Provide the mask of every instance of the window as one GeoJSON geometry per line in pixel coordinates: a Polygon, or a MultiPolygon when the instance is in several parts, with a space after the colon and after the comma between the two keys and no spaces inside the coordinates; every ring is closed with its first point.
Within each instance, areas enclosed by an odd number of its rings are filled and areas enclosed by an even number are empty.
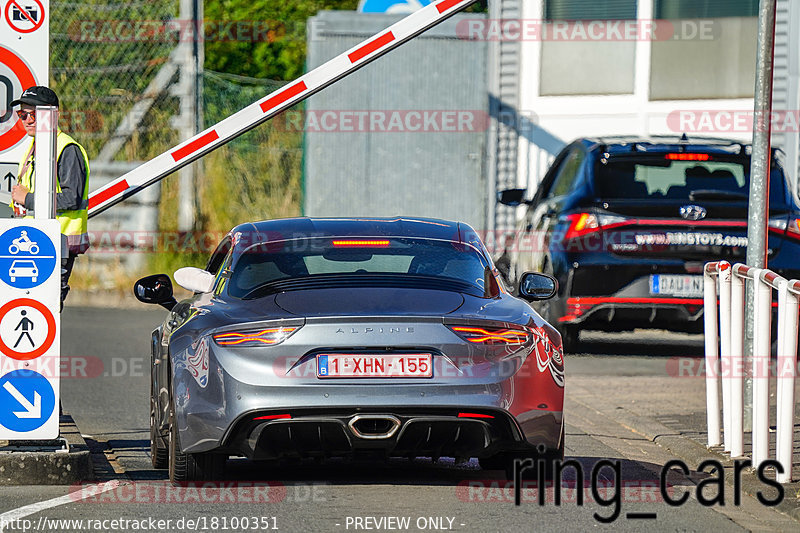
{"type": "Polygon", "coordinates": [[[650,99],[655,100],[722,98],[752,98],[755,81],[755,67],[757,39],[757,0],[656,0],[654,13],[657,19],[668,19],[672,29],[672,39],[653,40],[651,54],[650,99]]]}
{"type": "Polygon", "coordinates": [[[546,0],[544,10],[545,20],[629,20],[636,19],[636,0],[608,0],[604,1],[590,0],[546,0]]]}
{"type": "MultiPolygon", "coordinates": [[[[691,193],[704,195],[702,199],[735,202],[747,202],[749,195],[749,159],[737,156],[722,156],[712,155],[709,161],[666,161],[662,155],[648,157],[634,156],[613,158],[606,164],[598,163],[595,185],[596,192],[599,198],[610,199],[669,199],[685,201],[691,200],[691,193]]],[[[783,178],[773,170],[770,182],[770,206],[785,206],[783,178]]]]}
{"type": "Polygon", "coordinates": [[[581,166],[584,160],[584,152],[580,149],[576,148],[567,156],[560,168],[547,196],[548,198],[566,195],[573,189],[581,166]]]}
{"type": "Polygon", "coordinates": [[[594,38],[596,21],[610,21],[618,31],[623,21],[636,21],[636,0],[547,0],[544,5],[545,22],[542,32],[552,38],[544,38],[541,45],[540,95],[547,96],[608,94],[633,94],[634,88],[635,55],[636,43],[632,40],[594,38]]]}
{"type": "Polygon", "coordinates": [[[656,19],[708,18],[731,17],[755,17],[758,13],[758,0],[655,0],[654,12],[656,19]]]}
{"type": "MultiPolygon", "coordinates": [[[[380,245],[367,245],[360,243],[336,246],[331,238],[316,238],[299,241],[287,241],[281,250],[270,252],[261,251],[262,245],[256,245],[243,253],[234,266],[230,281],[229,292],[232,296],[242,298],[261,286],[275,281],[324,275],[356,275],[373,274],[420,275],[456,279],[470,284],[482,292],[484,288],[484,276],[487,265],[480,253],[472,246],[455,242],[407,238],[380,239],[380,245]]],[[[360,238],[354,240],[367,241],[375,239],[360,238]]]]}

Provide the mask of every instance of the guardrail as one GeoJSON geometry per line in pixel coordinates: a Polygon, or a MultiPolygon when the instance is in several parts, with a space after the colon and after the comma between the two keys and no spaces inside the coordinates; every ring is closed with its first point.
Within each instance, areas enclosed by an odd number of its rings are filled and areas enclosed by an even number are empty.
{"type": "Polygon", "coordinates": [[[742,457],[744,453],[743,408],[743,378],[746,371],[752,371],[752,460],[754,469],[769,458],[769,397],[772,333],[772,290],[778,290],[777,335],[777,362],[775,375],[777,380],[776,459],[783,468],[783,473],[777,473],[776,480],[783,484],[792,480],[792,464],[794,412],[794,391],[797,363],[798,333],[798,311],[800,299],[800,281],[786,279],[767,269],[758,269],[739,263],[732,265],[726,261],[706,263],[704,270],[704,304],[708,447],[720,446],[720,414],[719,397],[720,381],[722,389],[722,419],[723,449],[733,457],[742,457]],[[754,297],[752,366],[745,369],[744,352],[744,307],[746,282],[754,283],[754,297]]]}

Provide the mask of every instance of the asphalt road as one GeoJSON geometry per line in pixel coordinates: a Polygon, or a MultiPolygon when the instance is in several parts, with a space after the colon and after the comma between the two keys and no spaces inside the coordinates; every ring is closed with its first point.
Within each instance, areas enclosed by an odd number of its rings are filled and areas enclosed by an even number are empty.
{"type": "MultiPolygon", "coordinates": [[[[730,504],[733,497],[728,487],[728,506],[706,507],[697,502],[697,486],[704,478],[673,473],[668,479],[673,499],[688,491],[690,496],[686,504],[672,508],[662,500],[658,488],[662,466],[673,457],[657,445],[579,403],[567,401],[566,456],[578,461],[585,473],[583,506],[578,504],[576,490],[566,490],[560,506],[555,505],[551,492],[543,506],[537,499],[537,491],[529,487],[520,492],[521,505],[515,506],[513,485],[505,481],[500,472],[480,470],[475,460],[460,465],[444,460],[434,463],[425,459],[410,461],[303,464],[266,468],[241,460],[230,460],[228,480],[223,488],[202,486],[174,489],[169,485],[165,471],[150,467],[148,432],[148,374],[150,332],[165,315],[159,308],[137,310],[68,308],[63,316],[62,357],[71,358],[62,382],[62,401],[94,451],[95,469],[102,484],[85,487],[0,487],[0,521],[19,518],[5,527],[5,531],[293,531],[578,531],[594,529],[673,531],[797,530],[797,524],[746,496],[738,507],[730,504]],[[616,474],[609,468],[597,469],[598,462],[608,459],[620,465],[621,483],[613,484],[616,474]],[[600,521],[619,513],[609,525],[600,521]],[[600,492],[592,495],[592,479],[600,492]]],[[[676,355],[699,357],[702,352],[701,338],[638,332],[634,335],[586,337],[585,354],[567,357],[568,376],[602,388],[604,376],[630,375],[650,379],[667,376],[665,360],[676,355]]],[[[582,486],[570,469],[565,476],[566,486],[582,486]]],[[[720,487],[712,484],[704,494],[712,496],[720,487]]]]}

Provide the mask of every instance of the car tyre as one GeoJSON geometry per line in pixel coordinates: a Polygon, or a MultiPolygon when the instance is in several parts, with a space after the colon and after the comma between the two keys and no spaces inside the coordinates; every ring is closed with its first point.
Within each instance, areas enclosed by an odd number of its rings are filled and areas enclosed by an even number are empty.
{"type": "Polygon", "coordinates": [[[167,469],[169,466],[169,449],[168,445],[164,443],[163,437],[159,434],[156,422],[155,407],[153,399],[151,396],[150,429],[150,442],[151,462],[154,469],[167,469]]]}
{"type": "Polygon", "coordinates": [[[536,467],[540,466],[540,460],[544,462],[545,470],[544,480],[552,480],[554,476],[554,466],[556,462],[563,462],[564,456],[565,430],[562,424],[562,428],[559,447],[553,450],[547,450],[542,454],[535,452],[508,452],[502,453],[486,458],[479,459],[479,463],[482,469],[491,470],[503,470],[507,480],[514,480],[514,464],[516,460],[534,459],[534,467],[526,469],[523,473],[523,479],[530,479],[534,480],[538,479],[538,471],[536,467]]]}
{"type": "Polygon", "coordinates": [[[182,451],[175,416],[174,404],[170,403],[169,455],[168,464],[170,481],[174,484],[190,481],[211,481],[223,479],[224,474],[224,467],[228,456],[211,453],[186,453],[182,451]]]}
{"type": "Polygon", "coordinates": [[[563,326],[559,329],[562,339],[562,345],[564,353],[574,353],[578,351],[580,347],[579,335],[580,331],[577,326],[563,326]]]}

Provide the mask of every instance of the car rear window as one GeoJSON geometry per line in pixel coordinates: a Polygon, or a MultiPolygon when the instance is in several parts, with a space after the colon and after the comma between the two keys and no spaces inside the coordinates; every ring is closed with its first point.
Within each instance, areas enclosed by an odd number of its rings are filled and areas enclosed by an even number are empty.
{"type": "Polygon", "coordinates": [[[467,282],[483,291],[486,262],[477,250],[471,245],[448,241],[401,238],[349,238],[326,238],[300,239],[254,245],[243,252],[233,267],[228,291],[232,296],[241,298],[262,285],[280,280],[330,274],[353,275],[374,273],[379,274],[420,275],[454,279],[467,282]]]}
{"type": "MultiPolygon", "coordinates": [[[[701,160],[706,154],[681,154],[660,154],[653,156],[616,156],[598,164],[595,179],[595,191],[598,197],[610,199],[665,199],[688,200],[707,199],[748,201],[750,158],[708,155],[706,160],[701,160]],[[668,157],[698,157],[694,160],[676,160],[668,157]]],[[[782,173],[773,169],[770,181],[770,205],[784,205],[786,201],[782,173]]]]}

